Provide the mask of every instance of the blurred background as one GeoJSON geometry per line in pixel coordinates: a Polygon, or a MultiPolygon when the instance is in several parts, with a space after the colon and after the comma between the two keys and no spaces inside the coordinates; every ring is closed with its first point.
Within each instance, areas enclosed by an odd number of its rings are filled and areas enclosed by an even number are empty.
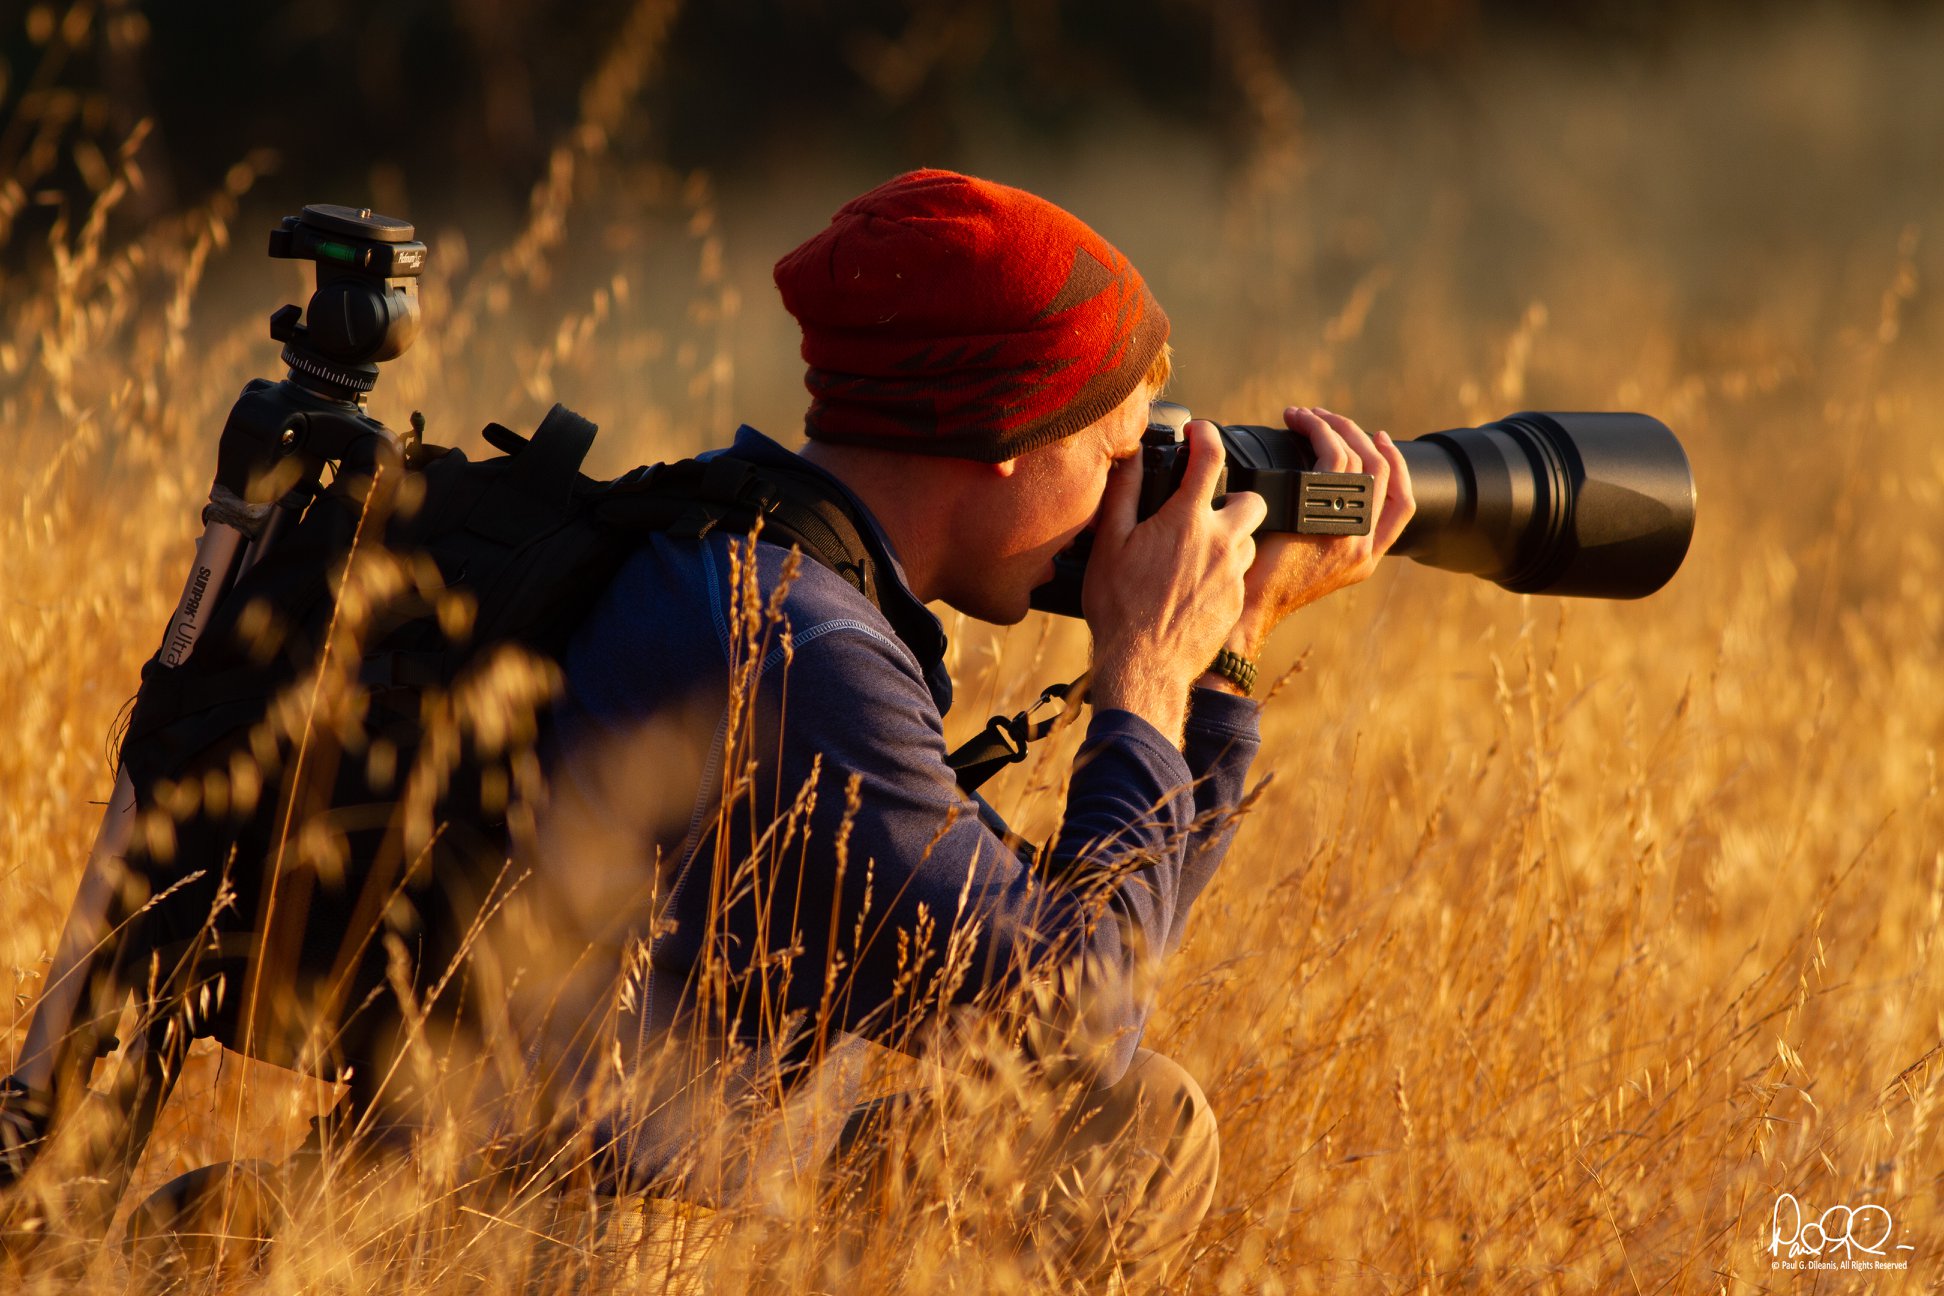
{"type": "MultiPolygon", "coordinates": [[[[1535,400],[1584,405],[1626,400],[1624,391],[1555,388],[1548,377],[1588,348],[1662,370],[1771,365],[1871,311],[1906,229],[1934,216],[1941,195],[1944,19],[1934,4],[1739,4],[1710,0],[1555,5],[1529,0],[1347,0],[1312,4],[922,0],[542,4],[537,0],[151,5],[110,2],[31,6],[0,26],[0,264],[16,288],[47,272],[47,235],[82,222],[140,122],[136,183],[106,215],[109,245],[215,204],[236,244],[210,250],[192,335],[202,339],[235,293],[269,306],[295,272],[261,259],[262,229],[306,201],[367,204],[411,218],[433,245],[433,274],[461,294],[549,203],[562,219],[529,249],[509,312],[552,325],[620,278],[624,324],[650,324],[662,350],[582,357],[605,391],[561,390],[610,429],[647,419],[710,442],[736,417],[782,432],[799,411],[793,330],[768,283],[768,266],[852,194],[912,165],[955,166],[1033,188],[1076,210],[1135,257],[1176,320],[1186,402],[1237,421],[1267,417],[1286,400],[1333,401],[1380,423],[1396,423],[1414,396],[1470,418],[1465,376],[1499,367],[1506,337],[1540,307],[1546,340],[1526,365],[1535,400]],[[1358,355],[1399,389],[1332,390],[1328,372],[1248,406],[1208,406],[1254,375],[1308,367],[1354,330],[1358,355]],[[1626,316],[1644,310],[1681,323],[1679,336],[1632,337],[1626,316]],[[1465,334],[1428,349],[1415,333],[1457,318],[1465,334]]],[[[1935,339],[1937,305],[1918,300],[1902,323],[1935,339]]],[[[483,416],[515,415],[505,372],[483,416]]]]}

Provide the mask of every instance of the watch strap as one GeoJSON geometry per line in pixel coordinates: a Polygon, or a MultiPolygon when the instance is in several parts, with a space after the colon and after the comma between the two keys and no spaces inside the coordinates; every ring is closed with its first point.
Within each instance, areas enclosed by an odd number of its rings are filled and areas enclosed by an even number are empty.
{"type": "Polygon", "coordinates": [[[1244,696],[1252,695],[1257,676],[1256,663],[1227,648],[1223,648],[1218,653],[1209,668],[1211,672],[1222,676],[1238,686],[1244,696]]]}

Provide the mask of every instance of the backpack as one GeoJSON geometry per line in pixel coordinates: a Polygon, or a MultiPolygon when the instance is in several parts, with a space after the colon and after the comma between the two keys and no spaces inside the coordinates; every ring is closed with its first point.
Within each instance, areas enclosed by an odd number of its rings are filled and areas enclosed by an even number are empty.
{"type": "MultiPolygon", "coordinates": [[[[190,1038],[212,1036],[239,1052],[348,1082],[353,1113],[377,1104],[415,1007],[437,999],[477,920],[506,892],[509,848],[522,831],[522,795],[538,786],[538,740],[566,642],[630,553],[653,532],[699,537],[720,526],[791,545],[835,571],[875,605],[887,557],[851,505],[818,474],[756,465],[729,453],[642,468],[607,482],[580,473],[596,427],[557,404],[529,439],[495,423],[483,435],[501,454],[475,461],[460,450],[409,444],[404,478],[387,489],[342,475],[312,499],[295,528],[236,580],[189,659],[171,668],[151,659],[121,750],[142,818],[126,863],[140,881],[107,975],[168,1012],[148,1014],[161,1088],[190,1038]]],[[[969,792],[1053,723],[1024,713],[999,717],[951,758],[969,792]]]]}

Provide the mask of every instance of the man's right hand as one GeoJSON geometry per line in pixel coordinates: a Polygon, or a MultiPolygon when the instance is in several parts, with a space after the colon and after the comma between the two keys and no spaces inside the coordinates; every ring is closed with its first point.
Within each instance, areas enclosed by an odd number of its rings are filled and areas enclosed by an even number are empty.
{"type": "Polygon", "coordinates": [[[1094,637],[1091,696],[1096,709],[1123,709],[1143,717],[1175,743],[1181,740],[1190,686],[1207,669],[1243,612],[1245,576],[1256,554],[1252,533],[1267,517],[1266,503],[1254,492],[1231,492],[1218,510],[1211,502],[1225,457],[1219,434],[1212,422],[1194,419],[1186,426],[1189,460],[1181,487],[1149,519],[1137,519],[1142,466],[1138,455],[1117,464],[1110,474],[1097,521],[1083,589],[1083,612],[1094,637]]]}

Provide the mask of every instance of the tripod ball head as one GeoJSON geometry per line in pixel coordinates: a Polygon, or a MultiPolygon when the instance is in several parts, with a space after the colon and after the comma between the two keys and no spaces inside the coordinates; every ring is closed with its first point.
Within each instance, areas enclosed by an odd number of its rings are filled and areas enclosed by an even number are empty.
{"type": "Polygon", "coordinates": [[[283,357],[294,381],[332,399],[357,401],[376,384],[377,363],[400,356],[414,340],[421,320],[416,280],[425,265],[426,245],[415,240],[412,224],[365,209],[317,203],[304,208],[299,216],[286,216],[270,235],[269,256],[314,262],[317,287],[305,309],[287,304],[271,317],[271,336],[285,344],[283,357]]]}

